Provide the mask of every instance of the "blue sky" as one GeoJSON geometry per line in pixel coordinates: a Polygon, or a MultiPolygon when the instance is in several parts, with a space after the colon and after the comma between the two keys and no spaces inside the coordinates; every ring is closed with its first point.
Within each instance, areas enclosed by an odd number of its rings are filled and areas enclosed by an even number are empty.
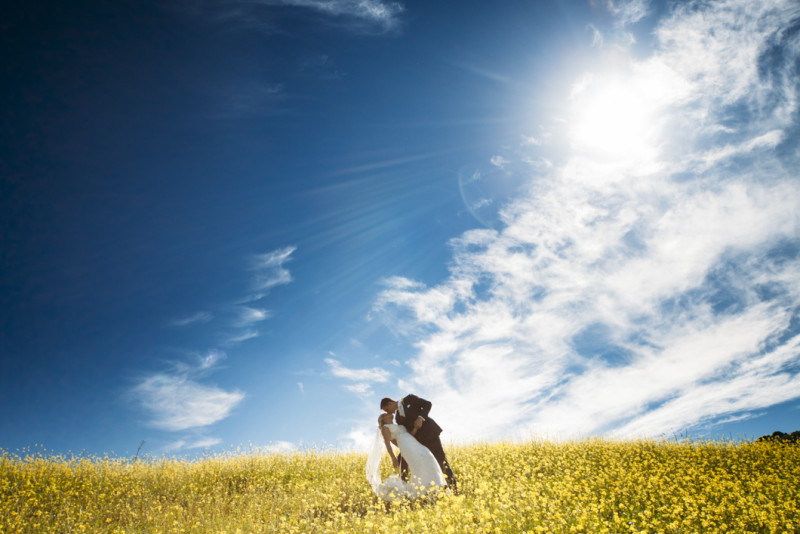
{"type": "Polygon", "coordinates": [[[279,451],[309,447],[363,448],[371,440],[380,398],[413,392],[431,400],[445,441],[594,435],[748,437],[800,428],[800,219],[798,84],[800,9],[793,1],[649,2],[393,2],[378,0],[167,0],[160,2],[26,4],[7,9],[1,37],[12,58],[2,66],[3,139],[0,143],[0,449],[39,447],[56,452],[133,454],[144,439],[143,454],[195,454],[240,446],[279,451]]]}

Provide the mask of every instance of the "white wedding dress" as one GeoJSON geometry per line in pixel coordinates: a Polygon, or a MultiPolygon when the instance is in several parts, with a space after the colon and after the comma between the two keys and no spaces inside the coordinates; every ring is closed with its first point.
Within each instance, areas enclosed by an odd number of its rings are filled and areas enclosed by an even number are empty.
{"type": "Polygon", "coordinates": [[[408,464],[409,474],[409,481],[403,481],[398,474],[394,474],[381,482],[379,469],[381,457],[385,446],[382,434],[379,427],[375,441],[367,459],[366,476],[377,496],[389,501],[396,501],[405,498],[416,498],[424,496],[432,490],[446,485],[445,478],[433,454],[402,426],[395,424],[385,424],[391,436],[396,442],[402,456],[408,464]]]}

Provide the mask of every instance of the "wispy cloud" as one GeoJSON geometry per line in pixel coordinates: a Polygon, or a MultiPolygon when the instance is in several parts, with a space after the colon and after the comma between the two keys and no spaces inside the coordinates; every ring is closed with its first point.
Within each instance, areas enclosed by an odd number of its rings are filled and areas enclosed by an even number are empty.
{"type": "Polygon", "coordinates": [[[233,318],[229,322],[230,327],[241,329],[237,332],[228,335],[223,344],[227,346],[233,345],[259,336],[259,332],[253,327],[256,323],[262,322],[272,317],[272,312],[266,309],[244,304],[257,302],[265,298],[270,290],[275,287],[291,283],[293,279],[290,272],[284,265],[291,260],[292,253],[297,249],[293,245],[274,250],[267,253],[254,255],[250,258],[249,270],[253,272],[251,287],[254,292],[240,299],[238,304],[232,309],[233,318]]]}
{"type": "MultiPolygon", "coordinates": [[[[375,307],[394,323],[390,327],[413,336],[417,352],[410,362],[411,375],[397,386],[430,398],[451,439],[533,432],[551,435],[599,433],[622,436],[667,434],[725,419],[739,418],[800,395],[800,266],[799,179],[792,158],[798,144],[797,34],[787,30],[800,13],[793,1],[757,3],[733,0],[678,9],[657,27],[658,47],[650,59],[631,61],[623,73],[593,73],[573,94],[574,114],[564,126],[571,153],[502,210],[502,228],[467,232],[451,242],[454,254],[448,279],[430,288],[403,278],[391,278],[375,307]],[[410,317],[406,324],[398,326],[399,317],[410,317]]],[[[615,6],[625,24],[643,17],[645,3],[632,2],[615,6]]]]}
{"type": "Polygon", "coordinates": [[[290,283],[292,281],[292,277],[288,269],[284,268],[284,264],[291,260],[291,255],[297,248],[293,246],[289,246],[264,254],[255,255],[252,260],[251,270],[256,271],[254,283],[254,286],[257,291],[266,291],[273,287],[290,283]]]}
{"type": "MultiPolygon", "coordinates": [[[[237,389],[228,390],[203,382],[216,370],[227,357],[226,353],[217,349],[209,349],[203,355],[196,354],[187,361],[169,362],[168,370],[144,374],[126,394],[126,400],[132,401],[147,414],[146,425],[172,432],[192,433],[229,417],[245,397],[245,393],[237,389]]],[[[271,311],[252,305],[241,305],[263,299],[269,289],[292,282],[291,273],[284,267],[297,247],[285,247],[250,257],[249,269],[252,273],[252,286],[260,293],[250,295],[216,314],[204,311],[173,320],[170,325],[179,327],[208,322],[219,315],[219,322],[226,323],[220,345],[230,347],[259,336],[258,331],[252,326],[271,317],[271,311]]],[[[172,451],[215,446],[220,442],[218,438],[193,436],[177,439],[165,448],[172,451]]]]}
{"type": "Polygon", "coordinates": [[[208,374],[224,357],[224,353],[213,351],[196,365],[177,364],[169,371],[152,374],[141,379],[131,392],[134,399],[150,416],[148,425],[170,431],[181,431],[198,428],[206,427],[228,417],[232,411],[244,398],[244,393],[238,390],[226,391],[215,386],[199,383],[200,379],[208,374]]]}
{"type": "Polygon", "coordinates": [[[380,368],[360,369],[352,369],[342,366],[340,362],[331,358],[325,358],[325,363],[329,365],[331,373],[337,377],[349,380],[363,382],[385,382],[388,378],[388,372],[380,368]]]}
{"type": "Polygon", "coordinates": [[[233,24],[267,33],[274,33],[282,30],[278,11],[269,8],[287,7],[314,13],[324,17],[321,21],[354,33],[379,34],[399,31],[401,24],[401,16],[406,9],[402,3],[388,0],[221,0],[197,3],[183,10],[197,16],[207,16],[220,23],[233,24]]]}
{"type": "Polygon", "coordinates": [[[168,323],[172,326],[179,327],[184,327],[193,324],[201,324],[210,322],[214,317],[213,313],[206,311],[200,311],[190,315],[176,319],[168,323]]]}
{"type": "Polygon", "coordinates": [[[163,447],[164,451],[168,453],[173,452],[177,452],[183,450],[189,450],[214,447],[222,442],[221,438],[207,437],[200,438],[189,440],[183,439],[172,442],[163,447]]]}
{"type": "Polygon", "coordinates": [[[453,66],[460,69],[488,80],[505,85],[511,83],[512,79],[505,75],[496,71],[492,68],[473,62],[467,62],[452,60],[448,62],[453,66]]]}
{"type": "Polygon", "coordinates": [[[587,25],[587,31],[591,32],[592,36],[592,47],[602,47],[604,43],[604,38],[602,32],[598,28],[591,24],[587,25]]]}
{"type": "Polygon", "coordinates": [[[542,140],[538,137],[522,135],[522,145],[525,146],[527,145],[532,146],[538,146],[542,145],[542,140]]]}
{"type": "Polygon", "coordinates": [[[382,0],[268,0],[263,3],[278,4],[308,8],[335,17],[341,17],[363,22],[385,31],[396,29],[400,22],[399,17],[404,10],[402,3],[382,0]]]}
{"type": "Polygon", "coordinates": [[[199,448],[203,448],[212,447],[220,444],[222,441],[220,438],[209,437],[205,438],[202,438],[192,442],[187,447],[191,449],[199,448]]]}
{"type": "MultiPolygon", "coordinates": [[[[209,350],[206,355],[200,358],[196,371],[198,374],[204,372],[213,370],[218,365],[227,357],[224,352],[216,350],[209,350]]],[[[190,367],[184,371],[187,374],[194,372],[190,367]]]]}
{"type": "Polygon", "coordinates": [[[636,23],[647,15],[649,8],[649,0],[608,0],[607,5],[611,11],[616,17],[617,24],[621,26],[636,23]]]}
{"type": "Polygon", "coordinates": [[[291,452],[298,449],[294,443],[286,441],[277,441],[270,444],[260,449],[266,453],[282,453],[291,452]]]}
{"type": "Polygon", "coordinates": [[[503,169],[509,162],[507,159],[500,155],[493,155],[490,160],[491,164],[501,169],[503,169]]]}
{"type": "Polygon", "coordinates": [[[345,389],[360,396],[369,396],[372,392],[372,385],[375,383],[383,383],[388,381],[390,373],[383,369],[376,367],[365,369],[355,369],[344,367],[338,360],[331,358],[327,358],[323,361],[329,366],[330,371],[333,376],[347,380],[352,382],[344,386],[345,389]]]}
{"type": "Polygon", "coordinates": [[[267,310],[248,307],[240,307],[238,310],[238,318],[235,324],[237,326],[246,326],[269,319],[272,314],[267,310]]]}
{"type": "Polygon", "coordinates": [[[237,344],[247,340],[255,338],[259,336],[258,330],[246,330],[236,335],[234,335],[227,339],[226,343],[230,345],[231,344],[237,344]]]}

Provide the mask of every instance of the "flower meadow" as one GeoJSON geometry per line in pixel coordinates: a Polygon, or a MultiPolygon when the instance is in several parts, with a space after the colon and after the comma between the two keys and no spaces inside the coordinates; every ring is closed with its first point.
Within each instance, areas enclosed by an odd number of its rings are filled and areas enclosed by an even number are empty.
{"type": "MultiPolygon", "coordinates": [[[[459,494],[444,493],[432,500],[386,504],[375,497],[364,476],[366,454],[310,451],[274,454],[235,452],[192,460],[65,457],[39,454],[14,455],[0,452],[0,532],[185,533],[289,533],[293,532],[456,533],[522,532],[537,533],[687,533],[724,532],[783,533],[800,532],[800,446],[775,443],[633,441],[591,440],[563,442],[536,440],[518,443],[483,443],[445,447],[459,481],[459,494]]],[[[385,455],[382,470],[386,477],[392,469],[385,455]]]]}

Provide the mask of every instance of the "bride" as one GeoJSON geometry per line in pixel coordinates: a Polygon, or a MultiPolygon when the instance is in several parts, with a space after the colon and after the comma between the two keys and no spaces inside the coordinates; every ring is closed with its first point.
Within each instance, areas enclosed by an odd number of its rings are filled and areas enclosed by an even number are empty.
{"type": "Polygon", "coordinates": [[[385,500],[394,501],[408,497],[415,498],[424,496],[432,489],[445,486],[446,482],[442,471],[430,450],[419,442],[404,426],[392,423],[392,414],[383,413],[378,419],[379,429],[366,463],[366,476],[376,494],[385,500]],[[396,472],[381,482],[379,469],[383,445],[387,450],[395,468],[399,468],[399,462],[389,442],[396,444],[409,467],[410,476],[408,481],[403,481],[396,472]]]}

